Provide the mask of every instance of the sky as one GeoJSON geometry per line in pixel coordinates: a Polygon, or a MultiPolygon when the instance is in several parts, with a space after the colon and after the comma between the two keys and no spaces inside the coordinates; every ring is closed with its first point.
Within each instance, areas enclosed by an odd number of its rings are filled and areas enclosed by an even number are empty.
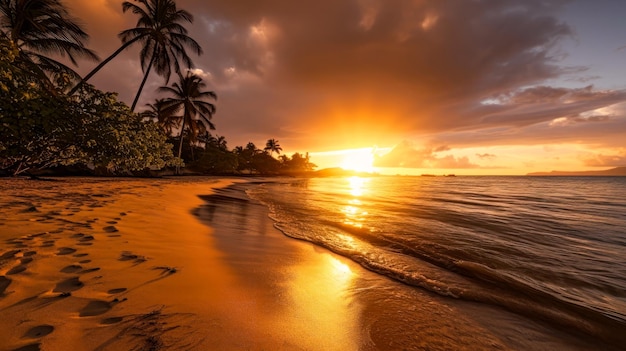
{"type": "MultiPolygon", "coordinates": [[[[218,96],[213,121],[217,128],[215,134],[225,136],[231,148],[253,142],[262,149],[269,138],[278,139],[285,153],[308,152],[319,168],[339,166],[395,174],[525,174],[529,172],[557,170],[597,170],[626,165],[626,0],[327,0],[305,1],[281,0],[177,0],[178,7],[193,13],[194,23],[186,26],[205,51],[201,57],[192,56],[195,70],[218,96]]],[[[88,46],[104,58],[121,46],[116,34],[137,24],[133,13],[122,13],[121,0],[64,0],[73,14],[81,20],[91,37],[88,46]]],[[[131,48],[110,63],[89,82],[101,89],[118,92],[120,99],[130,104],[142,78],[138,48],[131,48]]],[[[139,103],[139,110],[158,97],[157,88],[165,84],[163,77],[151,76],[139,103]]],[[[96,65],[82,60],[77,71],[84,75],[96,65]]]]}

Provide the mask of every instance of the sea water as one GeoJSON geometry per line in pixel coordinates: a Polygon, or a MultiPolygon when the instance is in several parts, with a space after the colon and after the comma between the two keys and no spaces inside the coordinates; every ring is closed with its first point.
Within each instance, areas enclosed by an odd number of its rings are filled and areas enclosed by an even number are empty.
{"type": "Polygon", "coordinates": [[[266,183],[248,189],[249,196],[267,205],[278,229],[288,236],[317,244],[360,263],[363,267],[405,283],[453,299],[466,300],[500,307],[519,314],[593,336],[617,345],[626,343],[626,317],[626,177],[464,177],[370,177],[295,179],[266,183]]]}

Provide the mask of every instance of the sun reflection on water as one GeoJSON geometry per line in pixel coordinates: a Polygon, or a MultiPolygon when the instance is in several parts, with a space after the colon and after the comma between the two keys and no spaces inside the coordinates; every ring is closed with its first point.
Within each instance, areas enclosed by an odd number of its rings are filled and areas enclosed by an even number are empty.
{"type": "Polygon", "coordinates": [[[367,189],[366,185],[369,183],[370,178],[364,178],[355,176],[353,177],[347,178],[349,183],[349,188],[350,194],[357,197],[362,196],[363,196],[367,189]]]}
{"type": "Polygon", "coordinates": [[[362,196],[368,192],[368,188],[369,178],[355,177],[347,178],[348,184],[348,191],[354,198],[348,200],[347,204],[341,208],[341,211],[345,217],[343,223],[350,226],[358,228],[363,228],[368,212],[363,209],[363,202],[357,198],[362,196]]]}

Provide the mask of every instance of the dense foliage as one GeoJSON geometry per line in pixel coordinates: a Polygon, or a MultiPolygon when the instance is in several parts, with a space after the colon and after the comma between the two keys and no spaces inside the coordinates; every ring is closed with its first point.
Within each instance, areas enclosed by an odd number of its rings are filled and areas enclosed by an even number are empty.
{"type": "Polygon", "coordinates": [[[15,53],[20,56],[21,64],[27,67],[29,72],[35,75],[45,84],[49,84],[48,78],[57,76],[61,74],[69,75],[76,79],[81,77],[69,67],[54,58],[59,56],[67,58],[75,65],[77,58],[98,59],[96,54],[83,45],[88,38],[88,34],[83,30],[78,20],[72,17],[65,6],[59,0],[1,0],[0,5],[0,34],[3,38],[12,41],[19,50],[15,53]]]}
{"type": "Polygon", "coordinates": [[[263,150],[258,149],[253,142],[249,142],[246,147],[238,146],[231,151],[227,150],[225,138],[221,137],[215,138],[209,135],[207,142],[201,147],[188,148],[184,150],[183,157],[186,160],[193,159],[193,155],[198,155],[196,160],[191,162],[189,168],[195,171],[210,174],[229,174],[252,175],[302,175],[315,169],[316,165],[310,162],[308,154],[304,155],[299,153],[295,153],[290,157],[286,155],[282,155],[277,159],[273,157],[267,148],[263,150]]]}
{"type": "Polygon", "coordinates": [[[166,143],[166,137],[155,124],[144,122],[125,105],[117,100],[115,94],[101,92],[90,86],[83,87],[80,94],[70,97],[62,93],[64,81],[57,82],[59,86],[52,88],[41,84],[37,77],[22,69],[18,48],[8,40],[2,39],[0,43],[0,89],[2,95],[0,105],[0,172],[7,174],[31,173],[41,169],[57,165],[83,164],[95,168],[100,168],[115,174],[124,174],[148,168],[159,169],[176,163],[172,153],[172,145],[166,143]]]}
{"type": "Polygon", "coordinates": [[[289,174],[298,175],[315,169],[307,154],[280,155],[282,148],[276,139],[269,139],[262,151],[251,142],[228,151],[225,137],[213,137],[209,132],[215,128],[211,120],[217,108],[209,101],[218,98],[214,92],[206,90],[201,77],[188,71],[183,75],[178,59],[191,68],[192,63],[185,49],[201,54],[200,46],[189,36],[181,23],[192,23],[191,13],[178,9],[174,0],[137,0],[138,5],[125,1],[122,9],[140,16],[136,27],[119,33],[124,45],[81,80],[74,71],[47,55],[67,57],[74,65],[77,57],[97,59],[95,53],[83,46],[88,36],[59,0],[7,0],[0,2],[0,175],[36,174],[57,166],[73,166],[92,174],[124,175],[145,174],[172,166],[178,171],[185,160],[191,172],[206,174],[257,174],[266,175],[289,174]],[[168,79],[173,68],[180,80],[159,90],[168,96],[149,105],[147,111],[137,115],[113,93],[102,92],[84,82],[120,52],[135,42],[142,44],[141,63],[145,73],[143,84],[153,65],[157,73],[168,79]],[[178,143],[178,157],[174,157],[171,146],[178,143]]]}

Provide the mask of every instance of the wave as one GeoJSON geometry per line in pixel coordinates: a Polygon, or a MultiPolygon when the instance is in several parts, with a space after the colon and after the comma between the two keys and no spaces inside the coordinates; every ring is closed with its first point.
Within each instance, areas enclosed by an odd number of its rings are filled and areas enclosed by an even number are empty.
{"type": "MultiPolygon", "coordinates": [[[[316,244],[351,259],[367,269],[399,281],[446,297],[495,305],[531,318],[544,321],[571,330],[580,331],[614,345],[625,345],[626,315],[611,308],[610,300],[605,307],[600,304],[590,304],[578,295],[569,293],[566,289],[593,289],[607,292],[611,297],[624,298],[624,290],[617,288],[609,282],[600,285],[596,282],[587,282],[574,274],[558,276],[567,283],[551,285],[533,278],[532,272],[541,272],[541,267],[529,267],[529,274],[523,276],[517,271],[507,268],[506,252],[499,252],[496,264],[481,262],[475,256],[445,243],[425,240],[416,241],[398,239],[405,237],[412,239],[411,235],[385,232],[379,228],[358,227],[336,220],[331,216],[312,216],[311,211],[323,211],[322,207],[315,207],[311,202],[304,206],[298,206],[293,203],[293,194],[281,196],[279,191],[259,187],[248,191],[248,195],[268,206],[276,227],[287,236],[316,244]]],[[[452,212],[443,215],[441,210],[436,213],[444,223],[458,221],[457,225],[467,225],[473,219],[456,215],[452,212]]],[[[502,230],[507,224],[496,219],[490,223],[479,223],[489,230],[502,230]]],[[[496,249],[512,251],[511,257],[523,255],[523,249],[504,245],[496,249]]],[[[335,201],[329,193],[324,195],[327,205],[335,201]]],[[[541,201],[536,197],[526,196],[525,201],[541,201]]],[[[466,205],[468,201],[444,200],[466,205]]],[[[555,278],[547,271],[545,279],[555,278]]],[[[422,207],[421,212],[435,210],[422,207]]],[[[411,210],[399,207],[398,212],[411,210]]]]}

